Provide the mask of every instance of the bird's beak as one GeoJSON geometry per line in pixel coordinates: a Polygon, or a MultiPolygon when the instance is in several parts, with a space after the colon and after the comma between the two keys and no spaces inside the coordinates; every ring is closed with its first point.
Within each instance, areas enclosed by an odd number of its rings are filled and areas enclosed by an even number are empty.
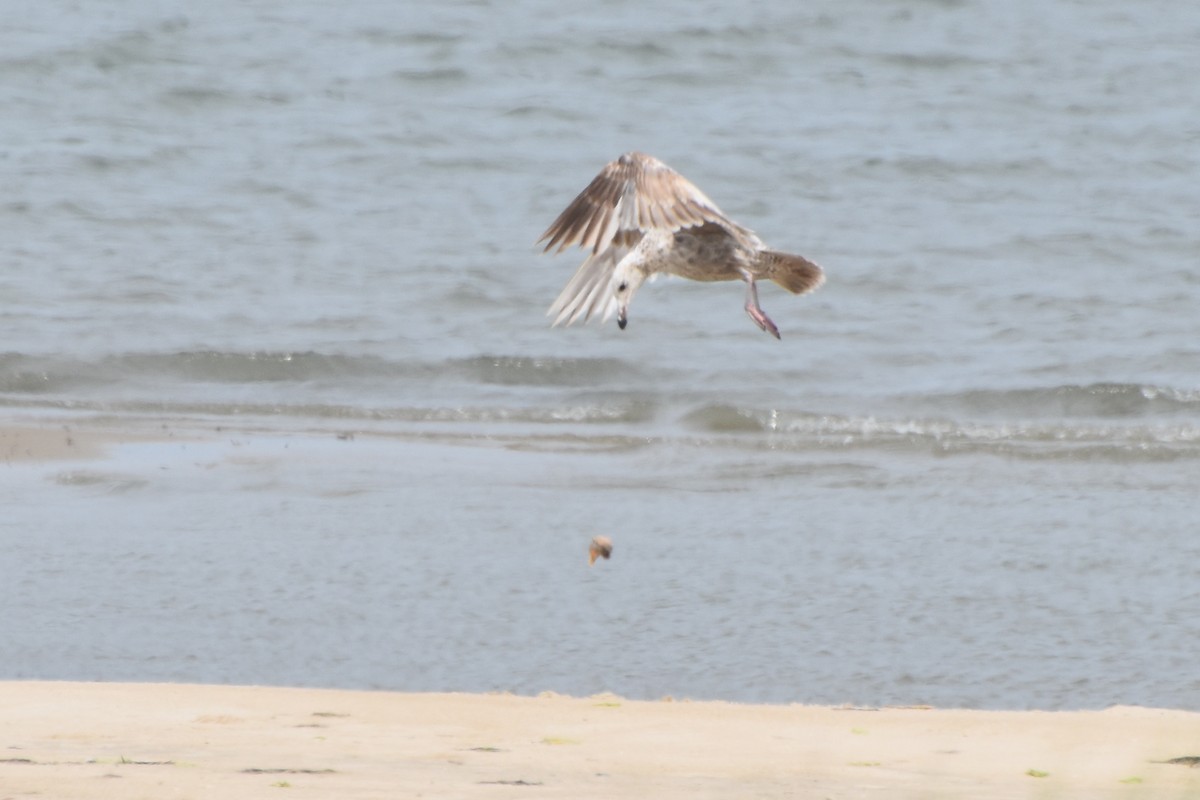
{"type": "Polygon", "coordinates": [[[627,323],[627,310],[625,306],[619,306],[617,313],[617,322],[620,329],[625,330],[627,323]]]}

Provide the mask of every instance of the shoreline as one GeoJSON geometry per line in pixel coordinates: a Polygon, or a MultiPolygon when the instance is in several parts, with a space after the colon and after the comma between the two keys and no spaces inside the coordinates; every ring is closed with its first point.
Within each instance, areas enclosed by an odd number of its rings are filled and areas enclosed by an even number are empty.
{"type": "Polygon", "coordinates": [[[1200,754],[1200,713],[1118,706],[1101,711],[981,711],[927,708],[858,709],[796,705],[762,706],[713,701],[633,701],[610,695],[579,698],[550,694],[534,697],[499,694],[416,694],[376,691],[211,685],[0,681],[0,797],[132,798],[173,793],[190,797],[253,798],[277,788],[313,796],[348,798],[387,797],[780,797],[1179,797],[1200,795],[1200,770],[1168,760],[1200,754]]]}

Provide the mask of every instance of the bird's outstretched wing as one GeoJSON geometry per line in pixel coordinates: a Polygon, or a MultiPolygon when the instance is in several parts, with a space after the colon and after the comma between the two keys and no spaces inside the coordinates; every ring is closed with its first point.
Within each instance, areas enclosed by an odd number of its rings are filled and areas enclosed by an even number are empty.
{"type": "Polygon", "coordinates": [[[548,316],[554,316],[554,325],[590,318],[593,313],[602,313],[606,320],[614,311],[617,304],[608,289],[608,283],[621,259],[635,247],[646,232],[653,230],[671,231],[712,223],[725,227],[736,237],[754,235],[733,222],[702,192],[691,182],[659,160],[646,154],[630,152],[609,163],[557,218],[538,241],[547,241],[545,252],[555,248],[560,252],[573,245],[589,249],[591,253],[549,309],[548,316]]]}
{"type": "Polygon", "coordinates": [[[559,216],[538,241],[547,241],[545,252],[556,248],[559,253],[575,243],[597,254],[612,243],[618,233],[645,232],[652,229],[676,230],[711,222],[736,227],[714,203],[687,179],[654,157],[633,151],[608,164],[559,216]]]}

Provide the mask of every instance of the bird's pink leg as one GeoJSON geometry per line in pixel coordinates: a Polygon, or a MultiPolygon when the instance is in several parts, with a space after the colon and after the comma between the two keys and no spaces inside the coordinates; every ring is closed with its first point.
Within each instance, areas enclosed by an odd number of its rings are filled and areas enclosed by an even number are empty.
{"type": "Polygon", "coordinates": [[[777,339],[781,339],[780,332],[775,324],[760,307],[754,278],[750,273],[743,271],[743,276],[747,283],[747,295],[745,310],[752,320],[764,331],[768,332],[777,339]]]}

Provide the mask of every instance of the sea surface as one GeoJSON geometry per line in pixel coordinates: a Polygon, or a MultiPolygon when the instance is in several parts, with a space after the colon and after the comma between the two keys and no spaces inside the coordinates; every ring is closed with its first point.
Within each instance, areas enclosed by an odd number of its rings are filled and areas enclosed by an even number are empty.
{"type": "Polygon", "coordinates": [[[277,684],[402,690],[552,692],[747,701],[1069,709],[1135,704],[1200,710],[1200,3],[1101,0],[824,0],[751,3],[536,0],[87,4],[49,1],[0,18],[0,426],[133,431],[98,459],[0,462],[0,678],[277,684]],[[660,280],[639,292],[628,323],[550,328],[544,313],[583,257],[542,255],[534,240],[607,161],[636,148],[664,159],[770,244],[822,263],[827,285],[799,299],[767,284],[760,296],[784,338],[768,338],[743,314],[743,286],[660,280]],[[587,542],[598,533],[614,539],[613,560],[587,566],[587,542]]]}

